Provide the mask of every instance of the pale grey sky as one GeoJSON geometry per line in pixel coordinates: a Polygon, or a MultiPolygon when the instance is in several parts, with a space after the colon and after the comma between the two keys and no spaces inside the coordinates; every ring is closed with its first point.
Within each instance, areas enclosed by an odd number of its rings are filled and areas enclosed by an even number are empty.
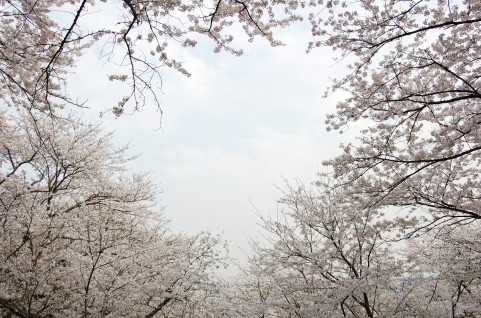
{"type": "MultiPolygon", "coordinates": [[[[321,162],[338,153],[339,143],[350,136],[325,132],[325,113],[334,111],[336,95],[323,100],[322,95],[332,79],[345,71],[345,65],[335,65],[330,50],[320,50],[305,54],[310,29],[300,25],[293,28],[278,31],[278,36],[287,46],[272,48],[260,39],[251,44],[244,42],[245,54],[240,58],[226,53],[212,54],[213,44],[201,41],[195,49],[169,47],[170,52],[178,57],[192,74],[190,79],[164,68],[162,95],[159,91],[163,107],[162,129],[158,130],[160,115],[151,109],[115,120],[110,113],[103,117],[102,121],[107,130],[115,130],[114,141],[120,145],[131,142],[131,154],[142,154],[133,164],[135,169],[150,170],[164,192],[159,197],[166,209],[165,214],[171,221],[172,228],[177,231],[195,232],[206,230],[218,233],[223,231],[225,239],[231,242],[232,256],[243,258],[239,248],[248,250],[248,236],[255,236],[259,229],[256,225],[259,220],[250,201],[261,214],[275,213],[281,192],[275,186],[284,187],[284,179],[308,183],[314,180],[317,171],[326,171],[321,162]]],[[[75,94],[88,97],[89,115],[97,120],[99,110],[115,104],[123,89],[108,81],[101,63],[97,61],[96,55],[92,52],[84,56],[72,79],[75,94]]]]}

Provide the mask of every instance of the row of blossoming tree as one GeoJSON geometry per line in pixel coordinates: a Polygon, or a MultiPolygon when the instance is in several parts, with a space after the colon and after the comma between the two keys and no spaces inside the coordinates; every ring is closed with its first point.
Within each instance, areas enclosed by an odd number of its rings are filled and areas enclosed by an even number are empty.
{"type": "Polygon", "coordinates": [[[259,244],[256,248],[248,272],[249,292],[258,294],[257,312],[246,316],[312,317],[479,317],[481,313],[481,276],[478,271],[481,264],[481,253],[479,236],[481,215],[480,138],[481,14],[481,3],[477,1],[393,1],[326,1],[323,13],[310,15],[313,35],[320,38],[310,46],[328,45],[352,62],[350,74],[334,83],[332,90],[343,90],[347,97],[337,104],[337,112],[326,117],[327,128],[342,131],[358,120],[363,121],[364,126],[355,142],[342,146],[343,154],[326,162],[332,173],[319,176],[319,181],[311,186],[289,186],[281,200],[284,209],[278,215],[264,220],[264,227],[272,244],[259,244]]]}
{"type": "Polygon", "coordinates": [[[148,1],[126,0],[115,3],[88,1],[2,1],[0,13],[0,215],[0,316],[5,317],[420,317],[479,317],[481,313],[481,288],[480,201],[481,197],[480,154],[481,3],[477,0],[303,1],[227,1],[148,1]],[[237,24],[242,27],[249,39],[259,36],[278,46],[273,29],[286,26],[304,17],[310,21],[313,39],[307,48],[315,54],[316,47],[329,45],[340,58],[352,61],[348,75],[333,82],[332,90],[345,91],[335,113],[327,117],[328,128],[342,131],[360,119],[365,127],[351,144],[341,146],[343,154],[325,163],[332,173],[319,175],[316,184],[288,186],[280,202],[282,208],[276,216],[263,219],[265,241],[254,244],[250,262],[238,279],[228,283],[217,280],[214,269],[225,264],[225,246],[220,238],[207,233],[192,235],[171,233],[157,205],[155,184],[144,174],[133,174],[126,170],[126,149],[114,148],[109,135],[73,116],[65,116],[60,109],[67,105],[82,106],[78,98],[69,96],[66,73],[92,47],[102,47],[104,61],[119,65],[124,72],[110,75],[110,79],[130,88],[111,110],[116,116],[139,110],[150,102],[161,108],[155,96],[161,79],[161,66],[171,67],[188,75],[181,63],[167,53],[169,42],[193,47],[199,35],[213,40],[216,51],[242,52],[231,45],[237,24]],[[112,25],[94,25],[83,22],[91,11],[110,10],[113,5],[122,13],[112,25]]]}

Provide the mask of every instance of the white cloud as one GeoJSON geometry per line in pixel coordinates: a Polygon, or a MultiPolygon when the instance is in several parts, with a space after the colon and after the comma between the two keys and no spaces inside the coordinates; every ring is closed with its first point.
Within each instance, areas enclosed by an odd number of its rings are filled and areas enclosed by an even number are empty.
{"type": "MultiPolygon", "coordinates": [[[[132,141],[132,154],[143,154],[131,165],[136,169],[150,170],[164,189],[161,200],[167,206],[166,214],[175,230],[195,232],[206,229],[217,232],[224,231],[224,236],[232,242],[234,255],[241,256],[235,245],[247,249],[247,236],[254,235],[258,229],[255,224],[259,221],[250,200],[261,214],[275,211],[280,192],[275,185],[282,187],[284,178],[308,183],[314,180],[316,172],[323,171],[322,162],[337,153],[341,137],[335,133],[326,133],[324,129],[324,113],[332,112],[337,94],[326,100],[322,99],[323,92],[329,84],[329,77],[339,70],[338,66],[331,66],[327,51],[315,51],[308,55],[304,53],[308,39],[295,30],[284,39],[288,47],[272,48],[257,40],[241,58],[226,54],[211,54],[211,46],[201,42],[198,49],[190,50],[173,46],[168,48],[172,55],[178,56],[192,75],[189,79],[167,68],[163,74],[163,96],[159,90],[163,109],[162,130],[158,130],[160,114],[148,109],[131,117],[127,116],[116,119],[108,116],[102,119],[108,130],[115,130],[115,141],[120,144],[132,141]]],[[[93,74],[86,69],[103,69],[94,54],[82,56],[82,63],[72,80],[79,85],[74,89],[78,96],[89,96],[90,105],[99,105],[103,110],[115,102],[112,96],[121,96],[123,88],[111,85],[102,71],[93,74]]],[[[99,108],[94,107],[90,114],[96,118],[99,108]]]]}
{"type": "Polygon", "coordinates": [[[255,224],[260,222],[250,201],[260,213],[266,214],[276,209],[278,199],[281,194],[276,186],[284,187],[284,177],[291,181],[296,180],[307,183],[313,181],[322,161],[330,157],[337,147],[335,142],[322,144],[322,131],[317,127],[302,127],[297,132],[287,133],[261,124],[251,138],[243,139],[238,142],[244,145],[241,152],[234,152],[219,148],[176,146],[165,149],[152,149],[141,159],[156,163],[154,167],[155,174],[166,189],[163,195],[163,200],[167,207],[166,215],[173,220],[172,224],[175,230],[189,231],[208,230],[217,232],[224,231],[224,237],[232,242],[234,256],[241,257],[241,253],[235,246],[247,249],[247,236],[255,235],[258,229],[255,224]]]}

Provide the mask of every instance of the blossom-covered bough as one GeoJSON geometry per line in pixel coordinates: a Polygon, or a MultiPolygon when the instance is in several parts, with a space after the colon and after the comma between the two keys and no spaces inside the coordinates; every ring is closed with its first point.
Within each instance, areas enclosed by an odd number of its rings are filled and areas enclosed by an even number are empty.
{"type": "Polygon", "coordinates": [[[0,95],[3,101],[11,106],[38,109],[54,113],[57,108],[67,105],[83,106],[87,96],[68,96],[69,85],[66,81],[66,72],[75,67],[77,60],[94,45],[102,50],[102,60],[122,66],[119,74],[110,74],[109,80],[127,83],[129,90],[125,96],[119,96],[116,106],[105,105],[104,109],[111,109],[115,115],[137,111],[148,105],[160,108],[160,103],[157,97],[160,88],[162,67],[170,67],[184,74],[190,75],[179,60],[167,53],[167,45],[174,42],[186,47],[196,45],[196,40],[200,35],[209,38],[214,42],[216,52],[224,50],[240,55],[243,50],[234,48],[231,44],[234,37],[230,29],[233,24],[240,24],[250,40],[257,36],[262,36],[273,45],[280,44],[273,38],[272,28],[286,25],[299,18],[291,13],[288,5],[278,4],[286,8],[282,18],[274,17],[272,4],[264,1],[179,1],[175,0],[159,1],[146,1],[128,0],[116,2],[79,0],[74,1],[43,0],[39,1],[15,0],[0,3],[0,95]],[[95,15],[95,21],[85,22],[90,15],[95,15]]]}
{"type": "Polygon", "coordinates": [[[480,86],[481,66],[481,3],[477,1],[361,1],[352,6],[345,1],[327,1],[328,15],[310,16],[314,34],[320,37],[320,42],[311,42],[311,48],[321,44],[328,45],[353,61],[350,74],[334,83],[333,89],[342,89],[348,96],[337,104],[337,112],[327,117],[328,129],[341,130],[362,119],[367,124],[358,137],[358,142],[343,146],[344,154],[326,162],[342,181],[352,184],[353,194],[366,196],[366,206],[380,204],[422,208],[435,213],[426,226],[430,228],[438,224],[468,221],[481,218],[481,180],[479,176],[481,119],[479,109],[481,98],[480,86]]]}

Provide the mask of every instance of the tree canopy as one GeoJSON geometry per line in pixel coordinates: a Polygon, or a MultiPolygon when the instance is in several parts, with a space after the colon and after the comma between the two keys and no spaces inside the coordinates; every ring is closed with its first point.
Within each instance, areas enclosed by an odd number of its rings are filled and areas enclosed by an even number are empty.
{"type": "Polygon", "coordinates": [[[354,2],[341,0],[295,1],[260,0],[172,1],[86,1],[17,0],[0,2],[0,316],[5,317],[314,317],[478,317],[481,313],[481,251],[479,247],[481,189],[480,154],[481,3],[477,0],[365,0],[354,2]],[[276,217],[261,219],[266,241],[255,244],[249,262],[236,282],[225,282],[215,278],[215,269],[226,264],[226,246],[220,237],[209,233],[181,234],[172,232],[157,203],[157,188],[147,173],[128,172],[126,148],[112,146],[111,135],[75,116],[59,112],[64,106],[81,108],[87,96],[70,96],[67,75],[89,49],[97,48],[103,61],[119,66],[120,73],[109,74],[109,79],[129,88],[110,109],[116,116],[140,110],[151,102],[158,109],[162,108],[157,97],[163,66],[190,75],[179,60],[168,52],[168,44],[177,43],[185,47],[194,46],[201,35],[213,41],[214,51],[243,52],[231,43],[241,28],[249,41],[260,36],[276,47],[275,31],[303,18],[310,21],[312,41],[306,44],[311,55],[320,46],[331,47],[339,61],[348,61],[350,72],[337,78],[327,93],[343,91],[335,112],[326,117],[327,129],[341,132],[360,120],[363,126],[354,142],[341,146],[344,153],[325,162],[331,172],[321,173],[312,185],[287,186],[276,217]],[[97,24],[86,22],[91,14],[105,18],[97,24]]]}
{"type": "Polygon", "coordinates": [[[247,317],[388,317],[475,317],[480,313],[479,300],[481,289],[481,279],[476,271],[481,260],[479,250],[476,246],[478,240],[479,222],[456,228],[444,228],[439,232],[399,241],[405,231],[410,231],[412,224],[390,221],[382,210],[373,208],[367,210],[339,188],[332,192],[329,180],[308,189],[304,186],[290,187],[279,201],[282,205],[279,213],[274,217],[264,219],[263,227],[270,242],[258,242],[243,280],[241,295],[255,300],[257,304],[240,316],[247,317]]]}
{"type": "Polygon", "coordinates": [[[212,276],[214,269],[224,265],[225,252],[221,239],[206,232],[194,235],[171,233],[164,217],[155,209],[156,197],[155,186],[146,174],[131,174],[125,170],[126,158],[125,149],[116,149],[111,143],[111,137],[102,133],[98,126],[80,123],[74,118],[53,120],[44,114],[23,113],[23,116],[12,117],[2,113],[0,121],[0,163],[2,170],[0,181],[0,251],[0,315],[6,317],[150,317],[162,312],[163,316],[180,317],[182,311],[203,316],[205,299],[216,292],[216,282],[212,276]]]}

